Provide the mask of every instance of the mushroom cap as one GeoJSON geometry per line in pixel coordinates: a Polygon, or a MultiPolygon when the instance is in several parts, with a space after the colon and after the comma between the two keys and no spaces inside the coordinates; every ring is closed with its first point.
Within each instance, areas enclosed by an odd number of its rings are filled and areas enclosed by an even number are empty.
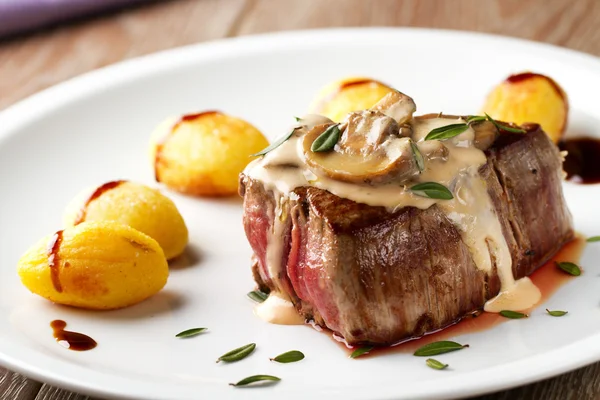
{"type": "Polygon", "coordinates": [[[331,151],[325,152],[315,152],[311,150],[312,144],[330,125],[319,125],[307,132],[303,138],[303,153],[307,164],[314,173],[324,175],[336,180],[353,183],[376,184],[386,183],[395,180],[406,180],[420,172],[414,145],[410,138],[399,137],[394,133],[393,128],[397,128],[397,123],[388,117],[382,116],[392,121],[385,120],[381,115],[374,115],[373,124],[369,125],[371,112],[361,112],[363,117],[369,121],[354,121],[373,128],[365,134],[347,125],[344,130],[339,141],[331,151]]]}
{"type": "Polygon", "coordinates": [[[376,104],[372,108],[372,110],[381,112],[395,120],[400,125],[405,124],[411,120],[416,109],[416,104],[412,98],[396,90],[389,93],[385,96],[376,104]]]}

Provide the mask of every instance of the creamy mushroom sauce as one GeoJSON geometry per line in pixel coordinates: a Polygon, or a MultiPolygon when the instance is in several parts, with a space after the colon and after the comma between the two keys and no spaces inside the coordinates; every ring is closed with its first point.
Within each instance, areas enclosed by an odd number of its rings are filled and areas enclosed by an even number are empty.
{"type": "Polygon", "coordinates": [[[275,324],[284,325],[300,325],[305,323],[304,319],[296,310],[293,305],[286,296],[278,292],[272,292],[266,300],[255,307],[254,312],[257,316],[265,321],[275,324]]]}
{"type": "MultiPolygon", "coordinates": [[[[451,139],[440,142],[423,140],[432,129],[453,124],[467,122],[460,118],[443,116],[433,117],[418,117],[411,119],[412,138],[424,156],[426,168],[409,183],[394,182],[372,186],[338,181],[310,169],[306,164],[301,138],[310,128],[328,121],[325,117],[310,115],[298,122],[303,128],[297,129],[290,139],[274,150],[249,164],[244,172],[248,176],[262,182],[267,190],[272,190],[277,200],[274,222],[268,237],[266,261],[270,276],[278,276],[282,269],[282,228],[281,217],[286,211],[287,201],[294,189],[304,186],[311,186],[326,190],[340,197],[373,206],[384,206],[390,213],[409,205],[423,210],[436,204],[455,225],[461,233],[464,243],[470,248],[474,261],[478,268],[489,273],[495,260],[501,285],[501,292],[486,303],[484,309],[488,312],[498,312],[502,310],[524,310],[536,304],[542,298],[539,289],[526,277],[515,281],[512,271],[512,258],[484,180],[478,173],[479,168],[487,162],[484,152],[473,145],[475,133],[472,128],[451,139]],[[437,182],[449,188],[455,197],[451,200],[438,200],[419,196],[410,191],[410,186],[420,182],[437,182]],[[435,156],[435,148],[447,147],[444,156],[435,156]]],[[[273,308],[268,300],[258,306],[257,315],[273,323],[288,319],[284,317],[274,317],[275,313],[295,312],[292,303],[283,295],[277,293],[273,308]]],[[[301,318],[295,321],[301,323],[301,318]]]]}

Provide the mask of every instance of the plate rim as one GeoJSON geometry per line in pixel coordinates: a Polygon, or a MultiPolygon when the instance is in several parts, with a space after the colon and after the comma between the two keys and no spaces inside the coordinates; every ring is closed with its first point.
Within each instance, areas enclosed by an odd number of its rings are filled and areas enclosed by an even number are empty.
{"type": "MultiPolygon", "coordinates": [[[[322,43],[345,41],[357,35],[368,36],[408,34],[422,37],[443,35],[453,40],[464,39],[518,46],[522,49],[529,48],[542,57],[561,55],[590,69],[597,68],[600,72],[600,57],[551,44],[517,38],[478,32],[421,28],[369,27],[365,28],[333,28],[266,33],[214,40],[168,49],[122,61],[81,74],[29,96],[0,111],[0,144],[29,123],[87,96],[94,96],[106,88],[117,87],[140,77],[156,75],[189,64],[195,64],[207,60],[238,56],[231,50],[242,50],[242,54],[255,53],[263,46],[266,53],[274,50],[267,43],[292,46],[303,42],[309,47],[322,43]]],[[[473,381],[467,388],[462,387],[464,379],[445,377],[439,381],[443,389],[413,391],[410,398],[453,398],[477,395],[514,387],[541,380],[564,373],[600,360],[600,331],[575,343],[553,350],[501,365],[470,373],[468,377],[473,381]],[[504,378],[493,383],[482,378],[500,372],[504,378]],[[551,359],[563,359],[561,366],[553,366],[551,359]],[[538,368],[526,368],[533,365],[538,368]]],[[[96,380],[81,380],[76,377],[98,377],[114,379],[114,375],[95,370],[84,370],[75,375],[69,373],[66,377],[36,365],[31,360],[23,361],[10,353],[10,341],[0,336],[0,365],[29,377],[74,391],[105,397],[134,398],[141,396],[149,399],[160,398],[148,388],[147,382],[134,377],[118,378],[130,384],[139,381],[147,385],[141,389],[136,385],[126,391],[122,385],[116,386],[119,391],[103,385],[96,380]]],[[[377,398],[386,399],[398,398],[399,387],[391,385],[380,389],[377,398]]],[[[328,394],[328,398],[348,400],[369,392],[361,390],[351,394],[328,394]]],[[[26,353],[32,353],[35,357],[51,360],[56,358],[27,348],[26,353]]],[[[67,370],[77,370],[77,366],[69,363],[67,370]]],[[[283,392],[290,394],[295,391],[283,392]]]]}

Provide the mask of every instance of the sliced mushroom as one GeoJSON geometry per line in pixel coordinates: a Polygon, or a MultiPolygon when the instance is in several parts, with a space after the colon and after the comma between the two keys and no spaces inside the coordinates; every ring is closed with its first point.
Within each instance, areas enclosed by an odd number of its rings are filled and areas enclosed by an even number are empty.
{"type": "Polygon", "coordinates": [[[480,121],[482,122],[473,123],[471,126],[474,132],[474,139],[473,143],[475,147],[483,151],[484,151],[491,147],[499,135],[499,132],[497,128],[492,122],[488,121],[480,121]]]}
{"type": "Polygon", "coordinates": [[[431,160],[439,160],[446,161],[449,154],[449,150],[441,141],[437,140],[430,140],[428,141],[422,141],[417,144],[419,149],[421,153],[426,159],[431,160]]]}
{"type": "Polygon", "coordinates": [[[337,145],[344,150],[347,154],[368,156],[380,146],[389,138],[397,135],[399,130],[397,122],[388,116],[380,112],[368,110],[349,113],[344,122],[346,127],[337,145]]]}
{"type": "Polygon", "coordinates": [[[333,124],[319,125],[308,131],[303,138],[303,150],[306,162],[315,173],[323,174],[337,180],[356,183],[380,184],[395,180],[399,182],[409,179],[424,169],[424,160],[418,148],[410,137],[413,128],[409,124],[416,109],[414,101],[409,97],[399,92],[395,91],[386,95],[370,110],[350,113],[339,127],[342,132],[335,146],[327,151],[311,149],[314,141],[333,124]]]}
{"type": "Polygon", "coordinates": [[[334,122],[327,117],[321,115],[315,114],[307,114],[298,120],[298,125],[300,128],[304,128],[308,130],[312,129],[316,126],[324,124],[330,124],[334,122]]]}
{"type": "Polygon", "coordinates": [[[402,181],[406,180],[420,172],[422,168],[415,154],[412,139],[398,137],[390,127],[398,126],[394,121],[390,122],[376,113],[366,112],[355,114],[347,120],[347,125],[334,149],[328,152],[312,152],[311,147],[313,142],[326,130],[329,125],[318,126],[309,131],[303,138],[303,152],[308,165],[316,174],[322,174],[337,180],[354,183],[379,184],[389,182],[393,180],[402,181]]]}
{"type": "Polygon", "coordinates": [[[413,115],[416,110],[416,105],[412,98],[398,91],[393,91],[384,96],[381,100],[372,107],[372,110],[381,112],[386,115],[394,119],[398,124],[402,125],[407,123],[411,120],[413,115]]]}
{"type": "Polygon", "coordinates": [[[412,137],[413,131],[412,125],[408,124],[403,124],[405,125],[401,125],[399,129],[398,135],[402,137],[412,137]]]}

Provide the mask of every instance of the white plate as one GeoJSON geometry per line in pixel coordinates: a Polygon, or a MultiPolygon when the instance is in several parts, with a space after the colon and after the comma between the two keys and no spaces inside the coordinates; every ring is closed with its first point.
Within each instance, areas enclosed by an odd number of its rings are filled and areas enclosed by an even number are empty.
{"type": "MultiPolygon", "coordinates": [[[[123,396],[149,399],[236,398],[259,399],[337,399],[446,398],[472,395],[538,380],[600,360],[599,245],[587,246],[582,262],[587,272],[563,287],[528,320],[510,321],[488,331],[458,338],[472,347],[443,357],[453,369],[439,372],[425,367],[422,359],[403,353],[352,361],[326,336],[306,327],[268,325],[254,317],[246,292],[253,287],[249,265],[250,250],[242,231],[240,202],[188,198],[171,193],[190,227],[192,249],[201,255],[193,265],[173,269],[166,289],[149,301],[117,312],[90,312],[54,305],[29,293],[19,282],[14,268],[19,257],[36,240],[59,229],[63,206],[83,187],[120,177],[155,184],[145,153],[149,132],[165,115],[217,108],[251,121],[272,138],[289,126],[294,115],[302,114],[315,92],[324,84],[347,75],[369,75],[388,82],[414,97],[421,113],[443,111],[462,114],[477,112],[491,86],[512,72],[530,69],[551,75],[562,84],[571,98],[570,132],[597,134],[600,130],[600,109],[596,103],[600,87],[600,62],[593,57],[558,48],[511,39],[454,32],[400,29],[354,29],[279,34],[235,39],[179,49],[141,58],[91,73],[31,97],[0,114],[0,362],[7,367],[60,386],[100,396],[123,396]],[[48,322],[56,318],[65,319],[70,329],[90,334],[100,343],[96,350],[79,353],[66,350],[54,341],[48,322]],[[258,373],[278,375],[284,380],[273,387],[246,390],[229,387],[228,383],[258,373]],[[226,366],[213,362],[222,353],[250,342],[258,343],[256,353],[244,361],[226,366]],[[268,358],[291,349],[301,349],[307,356],[303,362],[285,365],[270,363],[268,358]],[[195,326],[208,326],[211,332],[190,340],[175,340],[174,333],[195,326]],[[543,315],[545,307],[570,310],[568,317],[552,318],[543,315]]],[[[566,184],[565,189],[578,232],[600,235],[600,187],[566,184]]]]}

